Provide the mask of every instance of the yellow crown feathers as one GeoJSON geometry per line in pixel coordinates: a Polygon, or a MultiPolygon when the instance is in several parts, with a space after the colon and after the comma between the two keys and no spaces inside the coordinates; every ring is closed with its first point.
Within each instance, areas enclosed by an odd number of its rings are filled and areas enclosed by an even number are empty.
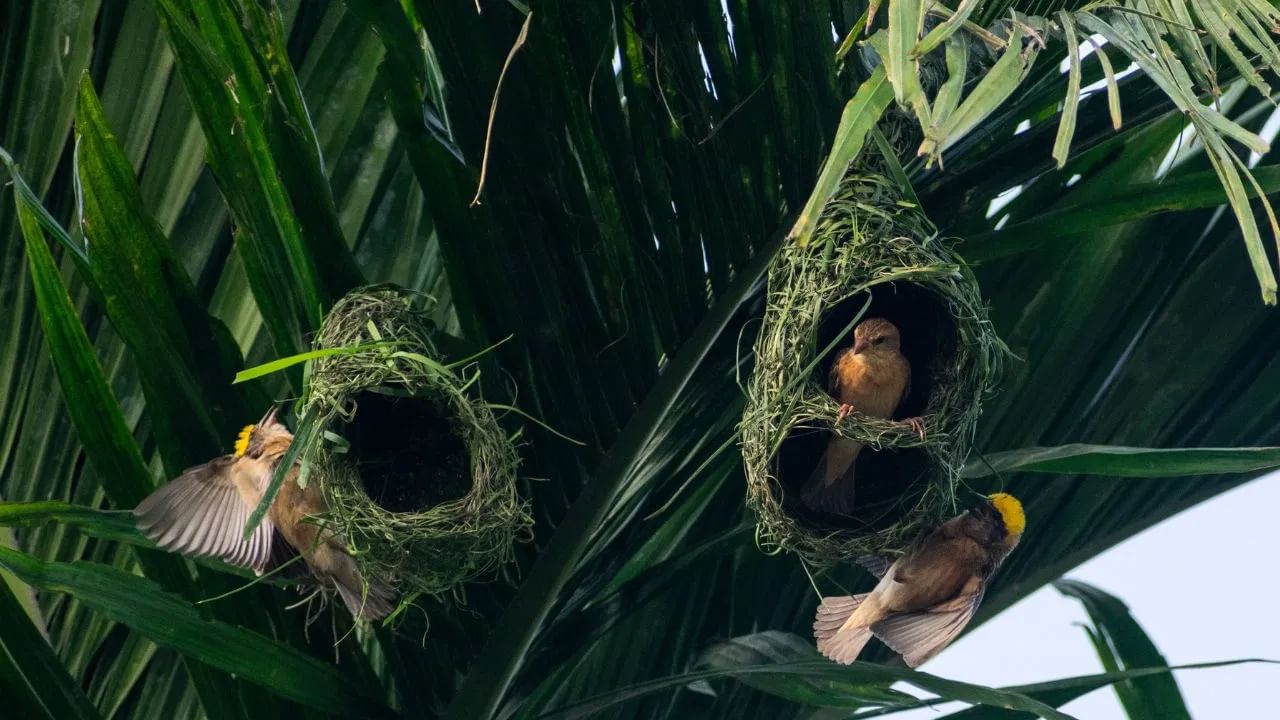
{"type": "Polygon", "coordinates": [[[1000,514],[1008,534],[1012,536],[1021,535],[1024,531],[1026,522],[1022,504],[1012,495],[1005,493],[995,493],[987,497],[1000,514]]]}
{"type": "Polygon", "coordinates": [[[251,424],[244,427],[240,432],[234,446],[234,455],[237,457],[243,457],[247,451],[251,436],[255,429],[255,425],[251,424]]]}

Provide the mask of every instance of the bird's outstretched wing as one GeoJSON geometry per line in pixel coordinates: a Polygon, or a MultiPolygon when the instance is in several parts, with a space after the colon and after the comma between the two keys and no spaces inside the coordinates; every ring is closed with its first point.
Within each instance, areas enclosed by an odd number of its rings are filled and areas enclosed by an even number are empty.
{"type": "Polygon", "coordinates": [[[948,645],[967,626],[983,597],[982,589],[973,594],[963,596],[926,611],[893,615],[871,626],[871,632],[889,647],[901,655],[908,666],[914,668],[931,658],[948,645]]]}
{"type": "Polygon", "coordinates": [[[243,529],[254,508],[235,483],[233,465],[237,458],[227,455],[189,469],[142,501],[134,511],[139,529],[160,547],[194,556],[216,557],[228,563],[251,569],[260,574],[270,561],[275,530],[269,518],[265,517],[247,541],[243,537],[243,529]]]}

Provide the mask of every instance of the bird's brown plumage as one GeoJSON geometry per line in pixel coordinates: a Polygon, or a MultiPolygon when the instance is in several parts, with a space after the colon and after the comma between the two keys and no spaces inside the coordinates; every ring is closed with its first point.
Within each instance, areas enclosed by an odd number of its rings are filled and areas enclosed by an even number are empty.
{"type": "MultiPolygon", "coordinates": [[[[851,411],[878,418],[891,418],[909,391],[911,378],[910,364],[900,350],[901,340],[898,328],[884,318],[873,318],[861,322],[853,332],[854,344],[837,353],[829,374],[828,391],[842,405],[838,421],[851,411]]],[[[829,441],[824,454],[802,490],[802,498],[811,508],[838,514],[850,514],[853,510],[855,464],[863,444],[837,435],[829,441]]]]}
{"type": "Polygon", "coordinates": [[[372,578],[366,583],[341,537],[316,519],[329,509],[324,497],[315,482],[303,488],[297,484],[298,464],[290,468],[270,509],[248,541],[241,536],[247,519],[263,497],[275,469],[292,443],[293,435],[275,419],[273,411],[243,433],[235,454],[223,456],[189,469],[144,500],[134,512],[140,529],[160,546],[194,556],[214,557],[261,573],[300,554],[307,572],[322,584],[334,586],[353,616],[374,621],[391,613],[392,588],[372,578]]]}
{"type": "Polygon", "coordinates": [[[868,594],[824,598],[815,618],[814,629],[818,650],[838,663],[852,663],[873,634],[904,658],[908,666],[915,667],[934,656],[963,630],[981,601],[988,580],[1018,542],[1021,534],[1012,532],[993,505],[989,502],[958,516],[918,539],[900,558],[884,569],[883,563],[863,563],[872,569],[884,571],[877,586],[868,594]]]}

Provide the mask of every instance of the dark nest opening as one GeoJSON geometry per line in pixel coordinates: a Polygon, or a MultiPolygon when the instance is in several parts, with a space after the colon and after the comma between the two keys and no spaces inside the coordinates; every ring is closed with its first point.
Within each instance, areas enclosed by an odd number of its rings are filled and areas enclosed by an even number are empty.
{"type": "Polygon", "coordinates": [[[352,421],[342,423],[341,433],[350,445],[348,460],[354,467],[369,498],[380,507],[391,512],[416,512],[464,496],[471,486],[469,453],[461,436],[449,418],[442,397],[410,397],[371,390],[360,393],[353,398],[360,411],[352,421]]]}
{"type": "Polygon", "coordinates": [[[934,394],[952,380],[957,346],[956,321],[949,313],[946,301],[926,286],[908,282],[891,282],[870,287],[837,303],[822,316],[817,332],[816,347],[821,349],[838,340],[835,349],[821,358],[814,372],[813,380],[824,388],[837,350],[852,343],[847,328],[870,299],[862,318],[884,318],[900,329],[901,351],[912,367],[911,389],[894,419],[922,415],[934,394]]]}
{"type": "Polygon", "coordinates": [[[821,215],[813,240],[804,247],[794,243],[782,247],[770,270],[768,304],[756,348],[756,362],[741,430],[748,482],[748,503],[757,513],[759,542],[767,550],[781,548],[795,551],[821,564],[900,546],[924,525],[954,511],[956,483],[980,409],[981,397],[993,380],[1003,348],[991,327],[971,272],[943,243],[918,207],[902,201],[893,182],[878,175],[849,175],[821,215]],[[883,317],[900,329],[903,353],[913,368],[911,388],[894,417],[884,420],[854,413],[836,426],[838,402],[827,393],[827,374],[838,350],[851,344],[852,329],[860,320],[883,317]],[[863,443],[855,468],[856,508],[850,516],[814,511],[801,500],[799,491],[818,463],[833,433],[863,443]],[[922,416],[928,430],[923,442],[901,419],[922,416]]]}
{"type": "Polygon", "coordinates": [[[366,577],[393,578],[406,598],[420,592],[435,595],[455,590],[466,580],[494,572],[513,557],[515,538],[528,535],[532,519],[515,489],[518,457],[511,439],[502,431],[488,405],[470,395],[478,378],[443,361],[422,296],[387,285],[354,289],[330,310],[314,343],[316,350],[340,351],[316,359],[302,403],[305,421],[312,418],[318,429],[310,477],[319,481],[330,506],[325,520],[349,542],[366,577]]]}

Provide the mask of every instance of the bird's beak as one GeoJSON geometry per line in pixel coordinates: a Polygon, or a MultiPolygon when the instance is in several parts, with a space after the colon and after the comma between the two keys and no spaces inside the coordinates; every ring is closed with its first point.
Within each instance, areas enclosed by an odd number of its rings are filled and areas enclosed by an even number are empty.
{"type": "Polygon", "coordinates": [[[279,407],[273,405],[266,413],[259,422],[258,426],[264,426],[275,421],[279,408],[279,407]]]}
{"type": "Polygon", "coordinates": [[[869,342],[863,339],[858,339],[860,340],[856,340],[852,350],[853,354],[859,354],[865,350],[869,346],[869,342]]]}

